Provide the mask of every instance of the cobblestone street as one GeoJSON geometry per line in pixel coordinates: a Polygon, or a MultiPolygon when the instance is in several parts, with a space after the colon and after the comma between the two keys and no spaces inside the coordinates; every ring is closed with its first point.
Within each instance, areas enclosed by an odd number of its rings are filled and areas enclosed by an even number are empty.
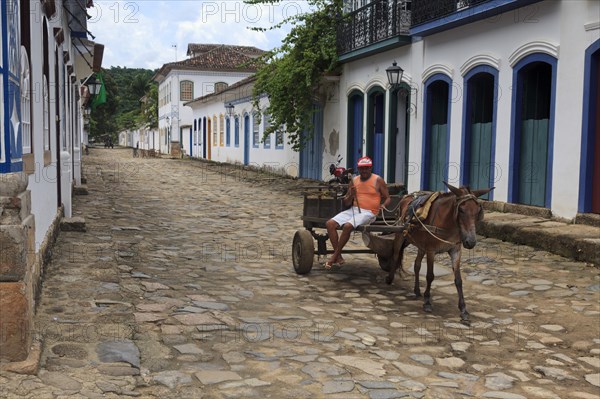
{"type": "MultiPolygon", "coordinates": [[[[472,325],[461,325],[448,256],[438,256],[432,293],[433,313],[423,313],[421,299],[414,300],[412,266],[415,250],[408,248],[404,274],[389,287],[374,255],[347,255],[345,265],[329,270],[316,263],[309,275],[297,276],[290,261],[293,233],[302,227],[302,187],[310,183],[196,161],[131,158],[131,150],[94,148],[83,160],[89,195],[74,197],[74,216],[85,217],[87,232],[61,232],[45,274],[34,334],[43,340],[41,368],[36,377],[0,372],[0,397],[5,398],[373,398],[572,398],[591,399],[600,396],[600,276],[596,268],[536,249],[481,237],[473,251],[464,250],[462,265],[465,297],[472,325]]],[[[348,248],[364,248],[360,234],[353,236],[348,248]]]]}

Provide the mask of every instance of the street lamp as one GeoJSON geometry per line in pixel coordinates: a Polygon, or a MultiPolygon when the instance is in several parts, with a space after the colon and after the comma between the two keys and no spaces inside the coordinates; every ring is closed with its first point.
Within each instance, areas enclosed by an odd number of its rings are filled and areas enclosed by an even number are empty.
{"type": "Polygon", "coordinates": [[[165,144],[167,148],[167,151],[170,152],[169,148],[170,148],[171,127],[170,121],[171,123],[171,118],[168,116],[165,117],[165,118],[167,126],[166,129],[166,134],[165,136],[166,142],[165,144]]]}
{"type": "Polygon", "coordinates": [[[392,65],[386,69],[387,77],[388,77],[388,81],[392,89],[398,88],[401,82],[403,73],[404,72],[402,68],[398,66],[396,62],[394,61],[392,65]]]}
{"type": "Polygon", "coordinates": [[[97,81],[95,74],[91,74],[85,81],[83,85],[87,86],[89,91],[91,95],[97,95],[99,92],[101,88],[101,83],[98,79],[97,81]]]}
{"type": "Polygon", "coordinates": [[[228,103],[225,107],[227,115],[230,116],[230,117],[234,115],[234,108],[235,108],[233,104],[232,103],[228,103]]]}

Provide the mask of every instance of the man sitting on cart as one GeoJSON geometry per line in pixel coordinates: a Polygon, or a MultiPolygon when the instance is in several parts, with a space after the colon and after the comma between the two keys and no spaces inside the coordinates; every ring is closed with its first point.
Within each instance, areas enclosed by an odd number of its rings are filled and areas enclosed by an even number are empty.
{"type": "Polygon", "coordinates": [[[359,159],[357,165],[359,175],[355,177],[350,181],[347,193],[343,198],[343,202],[345,206],[353,205],[350,208],[338,214],[326,222],[327,231],[334,251],[333,255],[327,261],[325,266],[329,268],[335,264],[341,265],[345,262],[341,255],[343,248],[347,243],[353,230],[360,225],[367,225],[375,221],[377,215],[383,208],[388,206],[391,201],[386,183],[382,177],[372,173],[372,168],[373,164],[371,159],[365,156],[359,159]],[[338,238],[337,230],[342,225],[342,232],[338,238]]]}

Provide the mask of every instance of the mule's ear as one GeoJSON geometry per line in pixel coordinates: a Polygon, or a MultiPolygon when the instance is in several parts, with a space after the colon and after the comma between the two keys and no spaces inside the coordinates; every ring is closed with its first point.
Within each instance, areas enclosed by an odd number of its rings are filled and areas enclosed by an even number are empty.
{"type": "Polygon", "coordinates": [[[494,187],[492,187],[492,188],[476,190],[473,190],[472,193],[474,195],[477,197],[479,197],[486,194],[496,188],[494,187]]]}
{"type": "Polygon", "coordinates": [[[462,195],[461,190],[451,185],[445,181],[443,181],[443,184],[447,186],[447,187],[451,192],[457,196],[461,196],[462,195]]]}

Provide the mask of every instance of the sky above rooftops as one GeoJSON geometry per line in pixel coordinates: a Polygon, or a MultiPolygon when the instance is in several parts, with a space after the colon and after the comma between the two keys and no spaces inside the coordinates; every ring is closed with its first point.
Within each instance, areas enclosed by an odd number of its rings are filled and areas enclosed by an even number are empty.
{"type": "Polygon", "coordinates": [[[260,6],[247,4],[238,0],[207,1],[203,0],[175,0],[169,1],[147,0],[127,1],[105,0],[94,0],[94,7],[87,10],[92,18],[88,20],[88,28],[95,37],[95,42],[105,45],[102,67],[120,66],[122,67],[156,69],[166,63],[183,60],[186,56],[188,43],[206,43],[254,46],[266,50],[279,46],[289,30],[289,26],[274,31],[256,32],[248,29],[254,27],[269,27],[290,16],[309,11],[308,3],[303,0],[282,1],[278,4],[260,6]]]}

